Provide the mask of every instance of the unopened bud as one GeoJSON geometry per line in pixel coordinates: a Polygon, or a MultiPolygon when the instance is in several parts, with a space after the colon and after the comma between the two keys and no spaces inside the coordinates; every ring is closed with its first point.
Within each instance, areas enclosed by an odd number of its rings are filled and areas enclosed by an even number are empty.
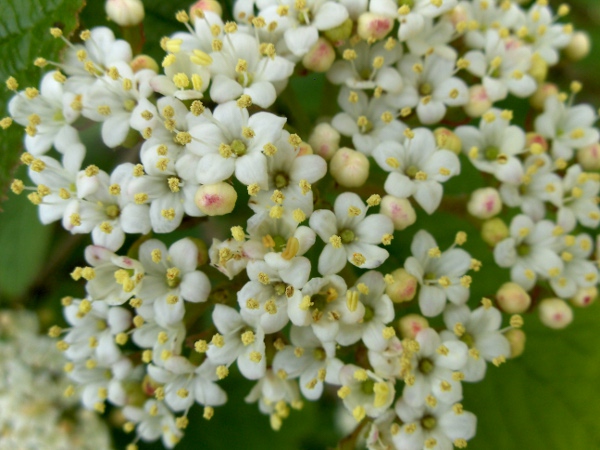
{"type": "Polygon", "coordinates": [[[330,172],[336,182],[344,187],[350,188],[362,186],[368,178],[370,166],[369,161],[365,155],[355,150],[349,148],[343,147],[335,153],[330,162],[330,172]]]}
{"type": "Polygon", "coordinates": [[[574,33],[570,42],[564,49],[565,56],[572,61],[578,61],[584,58],[588,55],[590,51],[591,45],[590,39],[587,33],[580,31],[574,33]]]}
{"type": "Polygon", "coordinates": [[[531,58],[531,65],[528,73],[534,78],[538,85],[545,81],[548,73],[548,65],[544,59],[538,53],[534,53],[531,58]]]}
{"type": "Polygon", "coordinates": [[[502,208],[502,202],[498,191],[493,188],[490,187],[478,189],[472,192],[470,199],[467,205],[468,212],[473,216],[480,219],[489,219],[498,214],[502,208]]]}
{"type": "Polygon", "coordinates": [[[579,307],[586,307],[592,304],[596,299],[598,295],[598,289],[594,286],[584,288],[580,288],[576,293],[570,300],[572,305],[579,307]]]}
{"type": "Polygon", "coordinates": [[[461,140],[454,132],[449,129],[443,127],[439,127],[434,131],[434,135],[436,139],[437,146],[441,149],[446,149],[451,151],[458,155],[461,153],[462,148],[462,144],[461,140]]]}
{"type": "Polygon", "coordinates": [[[509,314],[518,314],[526,312],[529,308],[531,304],[531,299],[529,295],[525,290],[525,289],[518,284],[513,282],[507,282],[502,285],[496,294],[496,298],[499,308],[503,311],[509,314]]]}
{"type": "Polygon", "coordinates": [[[200,186],[195,195],[195,202],[199,209],[205,214],[209,216],[225,215],[229,213],[234,209],[237,198],[237,194],[234,188],[229,184],[224,182],[220,182],[215,184],[200,186]]]}
{"type": "Polygon", "coordinates": [[[324,31],[325,37],[331,41],[335,45],[341,41],[348,39],[352,33],[353,25],[353,21],[349,18],[340,25],[334,28],[329,29],[324,31]]]}
{"type": "Polygon", "coordinates": [[[340,136],[339,132],[328,123],[322,123],[317,125],[310,136],[308,141],[315,153],[321,156],[326,160],[330,160],[339,148],[340,136]]]}
{"type": "Polygon", "coordinates": [[[302,141],[298,146],[298,151],[297,156],[311,155],[314,154],[313,148],[312,147],[309,143],[302,141]]]}
{"type": "Polygon", "coordinates": [[[545,152],[548,151],[548,143],[546,139],[539,134],[534,132],[528,132],[526,135],[526,143],[525,148],[532,152],[532,146],[540,148],[545,152]]]}
{"type": "Polygon", "coordinates": [[[158,63],[151,57],[144,54],[142,54],[137,56],[131,61],[130,65],[135,74],[136,73],[144,69],[149,69],[153,71],[158,73],[159,69],[158,63]]]}
{"type": "Polygon", "coordinates": [[[411,301],[415,296],[417,289],[418,281],[414,276],[409,274],[405,269],[401,268],[392,272],[391,274],[393,278],[393,283],[386,285],[386,293],[394,303],[398,303],[411,301]]]}
{"type": "Polygon", "coordinates": [[[468,104],[464,105],[464,109],[465,113],[471,117],[475,118],[480,117],[492,107],[492,102],[489,98],[487,93],[485,89],[482,85],[475,85],[469,88],[469,99],[468,104]]]}
{"type": "Polygon", "coordinates": [[[359,15],[357,33],[361,38],[368,41],[379,40],[383,39],[393,28],[395,21],[388,16],[368,12],[359,15]]]}
{"type": "Polygon", "coordinates": [[[409,314],[399,319],[398,324],[398,328],[402,337],[410,339],[414,339],[419,332],[424,329],[429,327],[429,324],[426,318],[420,315],[416,314],[409,314]]]}
{"type": "Polygon", "coordinates": [[[382,198],[380,206],[380,212],[391,219],[395,230],[403,230],[416,222],[416,212],[408,199],[403,199],[388,195],[387,195],[382,198]]]}
{"type": "Polygon", "coordinates": [[[563,329],[573,321],[573,314],[572,310],[564,300],[557,298],[549,298],[541,301],[539,305],[539,314],[541,322],[548,327],[554,329],[563,329]]]}
{"type": "Polygon", "coordinates": [[[509,343],[510,347],[510,357],[515,358],[519,356],[524,352],[526,341],[526,334],[520,329],[511,329],[504,334],[509,343]]]}
{"type": "Polygon", "coordinates": [[[303,57],[302,62],[305,68],[312,71],[321,73],[328,71],[335,59],[336,55],[333,47],[325,38],[319,38],[315,44],[310,49],[307,54],[303,57]]]}
{"type": "Polygon", "coordinates": [[[120,26],[127,27],[138,25],[143,21],[145,15],[142,0],[106,0],[105,9],[108,18],[120,26]]]}
{"type": "Polygon", "coordinates": [[[552,83],[545,83],[540,85],[530,98],[529,100],[532,107],[538,110],[543,110],[544,108],[545,102],[548,97],[558,95],[559,91],[558,87],[552,83]]]}
{"type": "Polygon", "coordinates": [[[218,1],[214,0],[199,0],[192,5],[189,10],[190,14],[190,17],[196,17],[196,11],[209,11],[215,13],[220,16],[222,16],[222,9],[221,5],[218,1]]]}
{"type": "Polygon", "coordinates": [[[509,230],[506,224],[499,218],[495,218],[486,221],[483,223],[481,233],[482,239],[489,245],[493,247],[501,241],[508,237],[509,233],[509,230]]]}
{"type": "Polygon", "coordinates": [[[583,169],[587,171],[594,170],[600,170],[600,143],[596,142],[596,143],[590,145],[582,148],[577,151],[577,160],[583,169]]]}

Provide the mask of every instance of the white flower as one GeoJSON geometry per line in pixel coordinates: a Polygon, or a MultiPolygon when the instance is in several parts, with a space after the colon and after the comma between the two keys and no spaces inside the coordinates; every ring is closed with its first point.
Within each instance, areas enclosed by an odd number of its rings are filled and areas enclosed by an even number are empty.
{"type": "Polygon", "coordinates": [[[453,47],[449,45],[451,41],[455,39],[455,28],[452,22],[446,16],[442,16],[438,21],[427,17],[424,18],[423,26],[420,31],[405,42],[409,50],[412,55],[423,56],[427,55],[431,53],[447,59],[455,60],[457,56],[457,52],[453,47]]]}
{"type": "Polygon", "coordinates": [[[179,441],[183,435],[182,431],[176,426],[175,419],[172,413],[164,403],[153,399],[147,399],[142,408],[127,405],[123,409],[123,415],[130,421],[137,424],[136,429],[137,436],[144,442],[152,442],[161,437],[163,445],[168,448],[173,448],[179,441]]]}
{"type": "Polygon", "coordinates": [[[346,364],[340,371],[340,381],[343,387],[338,390],[338,395],[342,398],[345,408],[352,413],[357,422],[361,421],[365,415],[372,418],[376,418],[382,415],[391,405],[394,399],[395,391],[393,383],[385,380],[371,372],[352,364],[346,364]]]}
{"type": "Polygon", "coordinates": [[[455,70],[455,58],[448,58],[433,54],[423,59],[415,55],[408,55],[401,59],[398,65],[405,85],[400,93],[387,95],[386,100],[397,109],[408,107],[412,108],[416,107],[417,114],[422,124],[433,124],[441,121],[445,115],[447,106],[460,106],[465,104],[469,101],[468,88],[464,81],[454,76],[455,70]]]}
{"type": "Polygon", "coordinates": [[[480,307],[472,311],[465,305],[448,305],[444,312],[444,322],[449,331],[444,330],[440,333],[440,337],[445,340],[459,340],[465,343],[469,348],[469,357],[465,365],[461,370],[465,381],[474,382],[480,381],[484,378],[487,366],[485,361],[492,362],[497,358],[508,358],[510,354],[510,344],[499,329],[502,319],[500,311],[493,307],[480,307]]]}
{"type": "Polygon", "coordinates": [[[404,134],[407,136],[402,143],[390,141],[383,142],[377,146],[373,152],[373,157],[381,168],[389,172],[384,187],[387,193],[398,198],[407,198],[413,196],[416,201],[428,214],[432,214],[440,204],[443,194],[443,188],[441,183],[447,181],[452,176],[460,174],[460,163],[456,155],[451,151],[437,148],[436,140],[432,132],[425,128],[418,128],[404,134]]]}
{"type": "Polygon", "coordinates": [[[222,241],[214,238],[211,246],[209,250],[209,254],[211,265],[216,268],[230,279],[245,269],[250,260],[263,258],[265,251],[262,242],[250,240],[239,241],[232,238],[222,241]]]}
{"type": "Polygon", "coordinates": [[[190,53],[181,51],[176,54],[169,53],[163,62],[165,75],[158,75],[153,77],[150,81],[150,86],[157,92],[166,96],[172,96],[183,101],[188,100],[200,99],[208,88],[211,78],[211,74],[207,66],[211,61],[210,56],[200,51],[197,53],[190,53]]]}
{"type": "Polygon", "coordinates": [[[572,231],[578,223],[589,228],[596,229],[600,223],[600,209],[596,200],[600,190],[600,179],[597,173],[584,173],[579,165],[574,165],[568,168],[563,180],[563,191],[566,196],[563,200],[563,203],[558,212],[558,224],[564,228],[566,232],[572,231]]]}
{"type": "Polygon", "coordinates": [[[318,210],[313,213],[310,219],[310,226],[326,244],[319,258],[318,268],[320,273],[324,275],[333,274],[342,270],[347,261],[356,266],[367,269],[378,267],[386,260],[390,253],[376,245],[393,233],[393,224],[389,218],[381,214],[366,215],[367,208],[358,195],[351,193],[343,193],[337,197],[334,206],[334,212],[327,210],[318,210]]]}
{"type": "Polygon", "coordinates": [[[595,264],[589,260],[593,247],[593,242],[590,236],[586,234],[581,234],[576,237],[571,235],[565,236],[557,249],[557,253],[560,253],[564,266],[562,273],[550,279],[550,284],[555,293],[562,298],[569,298],[575,296],[578,290],[582,288],[589,288],[598,284],[598,270],[595,264]]]}
{"type": "Polygon", "coordinates": [[[486,31],[493,28],[495,23],[502,27],[509,28],[513,27],[518,20],[523,20],[523,12],[519,5],[512,3],[507,6],[504,2],[500,5],[498,1],[477,0],[473,1],[467,0],[462,0],[455,10],[455,14],[466,23],[470,23],[474,21],[479,24],[479,28],[471,30],[467,27],[465,35],[465,42],[469,48],[481,49],[485,48],[486,42],[486,31]]]}
{"type": "Polygon", "coordinates": [[[434,238],[424,230],[420,230],[413,239],[411,246],[412,256],[405,261],[405,268],[407,272],[417,278],[421,287],[419,293],[419,305],[422,313],[429,318],[442,313],[446,304],[446,299],[460,306],[468,300],[470,277],[464,277],[471,264],[471,256],[463,249],[451,248],[441,253],[434,238]]]}
{"type": "Polygon", "coordinates": [[[535,223],[527,216],[519,215],[512,219],[510,226],[510,236],[497,244],[494,250],[494,259],[500,267],[510,268],[512,281],[517,283],[527,290],[531,289],[535,284],[538,276],[548,278],[560,274],[563,268],[563,263],[556,252],[557,241],[556,224],[546,220],[535,223]]]}

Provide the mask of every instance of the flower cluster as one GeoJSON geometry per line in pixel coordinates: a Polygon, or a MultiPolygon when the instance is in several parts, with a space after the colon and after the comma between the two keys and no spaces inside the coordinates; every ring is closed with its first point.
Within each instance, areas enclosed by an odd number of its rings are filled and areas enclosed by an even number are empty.
{"type": "Polygon", "coordinates": [[[27,190],[44,224],[59,221],[72,234],[90,234],[92,243],[85,250],[86,265],[75,268],[70,276],[85,283],[85,295],[62,298],[67,326],[50,330],[68,361],[65,369],[86,408],[104,412],[107,403],[122,409],[125,431],[133,433],[132,444],[160,439],[170,449],[183,437],[190,409],[199,403],[208,421],[228,397],[219,382],[237,368],[243,377],[256,383],[245,400],[257,404],[277,431],[292,410],[334,392],[365,433],[360,434],[369,449],[463,449],[476,432],[476,416],[462,409],[462,383],[483,381],[488,363],[498,365],[523,352],[522,314],[537,305],[543,322],[557,329],[570,323],[572,313],[565,300],[584,307],[597,296],[598,266],[591,258],[595,240],[584,230],[599,227],[600,157],[596,113],[590,106],[572,104],[582,85],[573,81],[568,95],[546,80],[548,69],[557,64],[561,53],[579,57],[582,36],[557,20],[569,12],[565,5],[555,14],[544,0],[526,7],[509,0],[237,1],[233,8],[235,21],[223,21],[219,4],[204,1],[175,16],[185,30],[160,41],[165,55],[160,65],[147,55],[134,55],[130,46],[105,27],[81,31],[78,43],[69,43],[58,28],[50,31],[68,44],[62,64],[36,59],[38,67],[54,66],[38,88],[18,89],[17,79],[8,79],[7,86],[16,91],[3,126],[15,121],[26,129],[24,162],[33,186],[16,179],[11,188],[16,194],[27,190]],[[445,251],[417,219],[435,215],[452,199],[463,204],[510,281],[499,287],[489,280],[490,298],[471,298],[470,285],[483,264],[464,248],[468,235],[459,230],[445,251]],[[337,96],[338,113],[320,119],[309,136],[299,137],[298,124],[284,117],[278,101],[289,92],[288,81],[302,69],[322,73],[337,96]],[[127,156],[105,171],[93,163],[103,148],[86,149],[79,136],[80,125],[96,121],[104,147],[121,149],[127,156]],[[482,174],[485,187],[458,197],[444,193],[445,184],[459,180],[462,172],[482,174]],[[513,112],[497,105],[505,99],[532,103],[528,126],[513,124],[513,112]],[[411,301],[420,314],[407,314],[403,306],[411,301]],[[510,223],[497,217],[503,210],[510,223]]]}

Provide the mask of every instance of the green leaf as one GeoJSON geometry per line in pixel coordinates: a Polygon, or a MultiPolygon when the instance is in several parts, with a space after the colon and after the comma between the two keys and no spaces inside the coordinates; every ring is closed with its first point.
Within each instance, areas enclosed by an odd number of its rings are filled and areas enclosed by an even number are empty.
{"type": "MultiPolygon", "coordinates": [[[[40,56],[50,60],[58,60],[60,51],[65,44],[62,40],[53,38],[48,31],[52,27],[62,28],[65,35],[70,35],[78,26],[78,14],[85,4],[85,0],[1,0],[0,5],[0,77],[3,82],[11,75],[18,81],[20,89],[31,86],[37,87],[40,77],[40,69],[33,65],[33,61],[40,56]]],[[[12,173],[18,161],[22,146],[23,132],[17,124],[13,124],[9,129],[0,131],[0,200],[3,200],[5,190],[11,179],[12,173]]],[[[7,114],[7,104],[13,93],[3,86],[0,90],[0,118],[7,114]]]]}

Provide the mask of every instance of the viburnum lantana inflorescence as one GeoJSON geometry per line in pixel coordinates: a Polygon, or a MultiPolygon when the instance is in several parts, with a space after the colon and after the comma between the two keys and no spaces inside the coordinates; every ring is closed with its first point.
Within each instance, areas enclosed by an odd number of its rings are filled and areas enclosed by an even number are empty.
{"type": "Polygon", "coordinates": [[[538,304],[542,322],[553,328],[565,327],[573,317],[569,305],[586,306],[597,297],[598,271],[591,231],[599,225],[600,158],[595,110],[573,102],[582,85],[573,81],[567,94],[545,79],[561,57],[580,58],[587,50],[586,38],[558,20],[569,12],[565,5],[555,11],[543,0],[532,3],[505,0],[237,1],[233,9],[234,21],[223,21],[219,3],[204,0],[175,16],[185,30],[160,41],[165,54],[160,65],[102,27],[80,32],[78,43],[69,43],[56,28],[51,34],[68,42],[63,63],[36,60],[36,65],[55,68],[44,76],[40,88],[19,89],[18,80],[9,79],[6,86],[15,91],[3,128],[14,122],[26,128],[24,162],[29,168],[30,185],[15,179],[11,189],[18,194],[27,190],[44,224],[59,221],[72,234],[90,234],[92,243],[85,251],[86,266],[76,267],[70,276],[85,283],[85,296],[62,299],[68,328],[51,330],[69,363],[67,373],[86,408],[104,412],[107,402],[122,409],[125,431],[133,433],[132,442],[161,440],[172,448],[184,435],[190,409],[200,404],[208,421],[228,397],[219,382],[237,367],[241,376],[257,383],[246,398],[268,416],[275,431],[303,401],[334,394],[364,431],[351,436],[369,448],[409,450],[463,448],[476,432],[476,416],[463,410],[462,382],[481,382],[489,362],[497,366],[523,351],[522,317],[501,315],[526,312],[538,304]],[[471,296],[471,284],[483,264],[464,248],[469,236],[457,229],[448,248],[437,245],[448,238],[423,227],[442,210],[470,216],[498,266],[509,269],[504,280],[482,280],[494,301],[471,296]],[[324,93],[330,115],[303,124],[302,103],[290,96],[289,79],[309,70],[324,72],[332,90],[324,93]],[[103,143],[128,155],[103,170],[94,164],[97,149],[83,147],[78,129],[97,121],[103,143]],[[507,98],[530,110],[528,122],[520,125],[512,111],[497,104],[507,98]],[[478,171],[484,183],[456,194],[456,187],[478,171]]]}

